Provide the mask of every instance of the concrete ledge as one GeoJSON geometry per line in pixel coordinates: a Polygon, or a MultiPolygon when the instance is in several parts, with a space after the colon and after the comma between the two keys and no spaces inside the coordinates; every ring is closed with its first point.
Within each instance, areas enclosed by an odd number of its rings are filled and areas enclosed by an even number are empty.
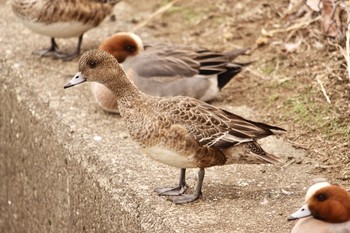
{"type": "MultiPolygon", "coordinates": [[[[188,205],[176,206],[163,197],[159,197],[152,191],[156,187],[175,184],[179,174],[178,170],[152,161],[141,154],[134,143],[130,140],[119,116],[105,113],[98,108],[91,96],[88,85],[84,85],[64,91],[62,86],[77,70],[77,61],[67,63],[49,59],[41,59],[31,55],[32,50],[43,47],[48,44],[49,39],[31,33],[16,20],[11,11],[8,3],[0,3],[0,32],[2,44],[0,51],[3,56],[0,62],[0,178],[0,232],[199,232],[288,232],[292,226],[285,219],[302,201],[302,188],[310,177],[301,180],[292,175],[302,171],[306,173],[311,169],[304,165],[294,165],[283,168],[275,166],[234,165],[207,169],[203,190],[205,196],[199,201],[188,205]],[[95,140],[98,135],[102,140],[95,140]]],[[[115,26],[110,22],[105,22],[98,31],[94,30],[85,36],[84,49],[94,48],[103,37],[112,33],[115,26]]],[[[285,155],[302,156],[303,152],[294,149],[284,141],[278,140],[284,147],[274,148],[285,155]]],[[[196,181],[196,169],[188,173],[188,183],[192,188],[196,181]]],[[[74,48],[76,40],[67,40],[61,42],[65,46],[74,48]]]]}
{"type": "Polygon", "coordinates": [[[140,225],[133,223],[136,219],[132,212],[123,211],[119,202],[113,201],[113,196],[100,186],[88,169],[84,168],[82,162],[70,158],[71,153],[67,147],[67,143],[56,137],[61,137],[69,141],[73,139],[68,131],[57,132],[58,128],[63,127],[54,120],[49,120],[50,114],[39,117],[34,116],[42,112],[35,112],[23,103],[18,103],[15,95],[2,91],[0,96],[2,109],[1,118],[1,175],[1,232],[119,232],[123,229],[127,232],[140,232],[140,225]],[[119,213],[111,215],[112,212],[119,213]],[[125,225],[129,226],[127,231],[125,225]]]}

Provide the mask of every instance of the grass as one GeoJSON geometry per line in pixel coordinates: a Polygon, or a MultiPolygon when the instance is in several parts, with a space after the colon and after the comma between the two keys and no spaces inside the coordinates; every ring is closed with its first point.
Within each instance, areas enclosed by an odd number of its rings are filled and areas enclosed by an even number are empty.
{"type": "Polygon", "coordinates": [[[285,100],[284,99],[283,105],[284,111],[291,114],[295,121],[302,127],[309,129],[314,132],[317,133],[326,139],[330,139],[333,137],[342,137],[346,140],[350,140],[350,130],[349,126],[350,122],[349,119],[345,119],[337,113],[337,109],[332,105],[327,103],[322,99],[318,97],[318,91],[314,90],[312,86],[306,86],[299,94],[285,100]]]}
{"type": "MultiPolygon", "coordinates": [[[[174,6],[168,10],[166,14],[170,15],[175,14],[180,14],[184,21],[188,24],[196,25],[208,17],[208,9],[189,8],[184,6],[174,6]]],[[[219,24],[224,22],[224,19],[219,17],[214,17],[214,21],[212,18],[213,22],[219,24]]]]}
{"type": "Polygon", "coordinates": [[[260,70],[264,75],[268,75],[272,74],[272,73],[275,69],[275,67],[273,66],[265,65],[267,66],[262,66],[260,69],[260,70]]]}

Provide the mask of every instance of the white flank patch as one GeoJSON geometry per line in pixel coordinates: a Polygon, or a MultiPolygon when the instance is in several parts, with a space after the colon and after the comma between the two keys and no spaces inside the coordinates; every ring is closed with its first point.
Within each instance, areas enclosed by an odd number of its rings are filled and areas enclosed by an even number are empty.
{"type": "Polygon", "coordinates": [[[203,101],[208,101],[214,99],[217,95],[219,91],[217,77],[216,75],[212,77],[205,76],[207,77],[202,77],[208,79],[209,82],[210,80],[210,85],[206,92],[205,91],[204,95],[199,99],[203,101]]]}
{"type": "Polygon", "coordinates": [[[39,34],[51,37],[63,38],[78,37],[84,33],[86,31],[94,27],[92,26],[94,25],[79,23],[81,22],[59,22],[55,23],[47,24],[36,22],[32,22],[23,20],[23,24],[33,31],[39,34]]]}
{"type": "Polygon", "coordinates": [[[197,168],[196,164],[193,158],[193,156],[187,156],[181,155],[171,150],[155,146],[154,147],[148,148],[142,148],[143,152],[153,159],[164,164],[174,167],[181,168],[197,168]]]}

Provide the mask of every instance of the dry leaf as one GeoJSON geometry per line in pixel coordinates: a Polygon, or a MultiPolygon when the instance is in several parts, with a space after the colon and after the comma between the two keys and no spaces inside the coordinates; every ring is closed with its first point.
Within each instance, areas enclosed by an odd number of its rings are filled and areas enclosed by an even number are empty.
{"type": "Polygon", "coordinates": [[[308,0],[304,3],[312,10],[318,12],[320,12],[322,8],[322,1],[320,0],[308,0]]]}
{"type": "Polygon", "coordinates": [[[284,43],[284,48],[283,46],[282,51],[288,53],[292,53],[296,51],[297,51],[297,50],[300,46],[302,42],[302,41],[300,38],[298,41],[291,43],[292,42],[286,43],[284,43]]]}
{"type": "Polygon", "coordinates": [[[334,8],[333,1],[331,0],[324,0],[322,10],[322,20],[321,18],[322,31],[328,36],[332,37],[336,37],[340,31],[340,30],[337,29],[341,27],[341,26],[339,22],[337,22],[336,12],[334,12],[334,17],[333,14],[334,8]]]}
{"type": "Polygon", "coordinates": [[[267,37],[261,36],[256,40],[257,47],[258,46],[262,46],[268,44],[269,39],[267,37]]]}

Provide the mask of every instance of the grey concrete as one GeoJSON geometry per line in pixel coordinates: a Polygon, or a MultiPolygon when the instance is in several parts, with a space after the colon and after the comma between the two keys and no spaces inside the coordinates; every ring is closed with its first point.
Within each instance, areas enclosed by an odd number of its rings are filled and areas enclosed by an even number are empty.
{"type": "MultiPolygon", "coordinates": [[[[0,143],[0,232],[200,232],[288,232],[291,227],[286,221],[286,217],[299,206],[302,200],[303,188],[308,185],[308,173],[310,169],[307,165],[276,166],[234,165],[207,169],[203,190],[205,194],[200,201],[187,205],[177,206],[154,193],[153,188],[177,183],[179,170],[152,161],[139,152],[135,143],[130,140],[119,116],[105,113],[97,107],[91,95],[87,84],[64,91],[63,86],[77,71],[77,61],[67,62],[32,56],[30,51],[50,45],[48,38],[33,34],[19,23],[11,12],[9,3],[1,1],[0,12],[0,143]],[[294,174],[302,174],[302,179],[294,174]]],[[[83,49],[87,50],[95,47],[102,38],[116,31],[118,24],[107,20],[100,27],[89,32],[84,38],[83,49]]],[[[267,141],[268,149],[284,156],[302,157],[304,152],[295,149],[281,139],[272,139],[267,141]]],[[[74,49],[76,40],[71,39],[57,42],[65,49],[74,49]]],[[[188,182],[191,187],[196,183],[196,169],[194,169],[188,172],[188,182]]],[[[232,109],[245,115],[250,116],[246,106],[232,109]]],[[[124,25],[123,31],[129,26],[124,25]]],[[[124,12],[118,12],[119,17],[124,12]]]]}

